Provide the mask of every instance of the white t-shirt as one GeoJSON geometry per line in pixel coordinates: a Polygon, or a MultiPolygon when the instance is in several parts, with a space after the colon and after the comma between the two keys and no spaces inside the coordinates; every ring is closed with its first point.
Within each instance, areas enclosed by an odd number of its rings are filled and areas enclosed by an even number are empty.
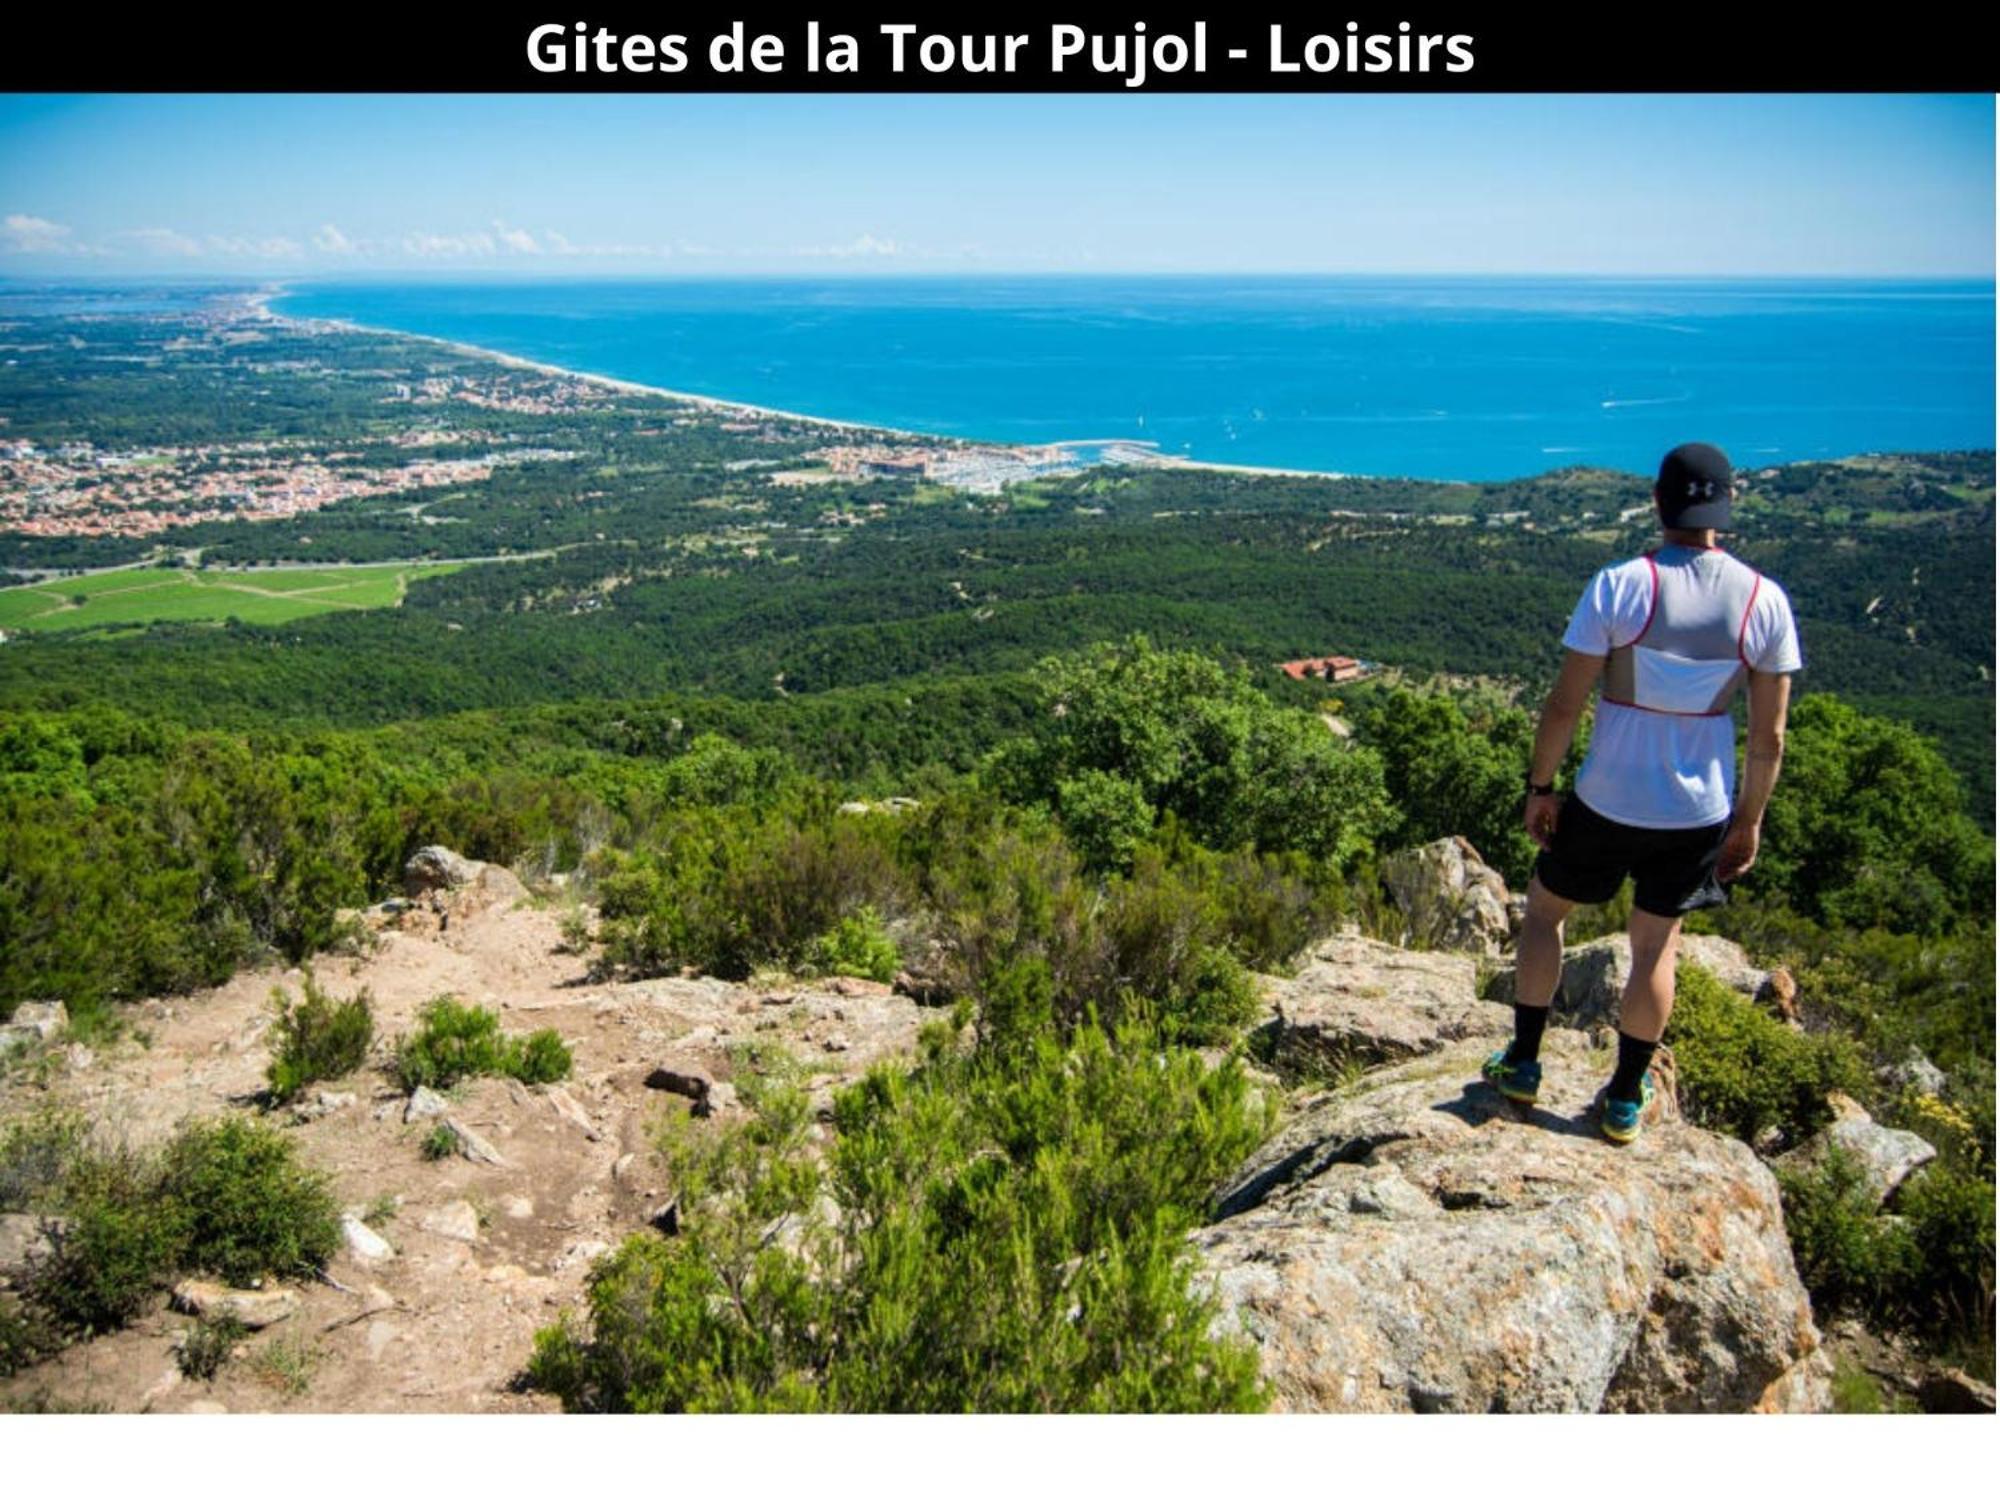
{"type": "MultiPolygon", "coordinates": [[[[1590,746],[1576,785],[1577,795],[1602,816],[1630,826],[1658,829],[1703,827],[1727,820],[1731,813],[1735,770],[1735,726],[1732,716],[1660,713],[1600,699],[1590,746]]],[[[1599,657],[1634,641],[1646,630],[1654,605],[1653,570],[1644,556],[1602,568],[1584,591],[1562,639],[1567,649],[1599,657]]],[[[1783,589],[1766,576],[1756,591],[1742,628],[1742,658],[1755,672],[1796,673],[1803,665],[1793,612],[1783,589]]],[[[1700,550],[1669,545],[1659,549],[1658,561],[1666,566],[1700,550]]]]}

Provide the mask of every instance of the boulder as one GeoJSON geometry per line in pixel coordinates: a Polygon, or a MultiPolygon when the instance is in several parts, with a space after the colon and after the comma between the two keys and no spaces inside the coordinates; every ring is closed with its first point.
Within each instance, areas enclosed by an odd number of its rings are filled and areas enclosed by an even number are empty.
{"type": "MultiPolygon", "coordinates": [[[[1618,1025],[1623,993],[1632,971],[1629,936],[1620,933],[1565,949],[1559,1002],[1551,1019],[1555,1025],[1585,1029],[1618,1025]]],[[[1738,944],[1715,936],[1683,933],[1680,940],[1679,959],[1702,969],[1747,996],[1757,996],[1770,976],[1752,965],[1738,944]]],[[[1509,1006],[1513,1004],[1515,971],[1511,966],[1497,973],[1488,992],[1492,999],[1509,1006]]]]}
{"type": "Polygon", "coordinates": [[[1959,1367],[1948,1367],[1930,1372],[1922,1379],[1917,1392],[1919,1405],[1925,1413],[1993,1415],[1996,1409],[1994,1386],[1978,1380],[1959,1367]]]}
{"type": "Polygon", "coordinates": [[[430,1233],[467,1243],[477,1242],[480,1232],[479,1216],[475,1208],[469,1201],[460,1198],[429,1211],[421,1221],[421,1227],[430,1233]]]}
{"type": "Polygon", "coordinates": [[[412,1123],[424,1119],[441,1117],[448,1112],[449,1104],[443,1096],[427,1087],[419,1085],[411,1094],[404,1108],[403,1115],[405,1123],[412,1123]]]}
{"type": "Polygon", "coordinates": [[[558,1085],[547,1089],[546,1097],[557,1115],[578,1129],[587,1140],[594,1141],[601,1139],[601,1133],[584,1108],[567,1090],[558,1085]]]}
{"type": "Polygon", "coordinates": [[[644,1081],[647,1088],[672,1093],[692,1100],[691,1112],[699,1116],[706,1116],[710,1111],[710,1097],[712,1082],[706,1075],[691,1069],[676,1069],[660,1067],[651,1071],[644,1081]]]}
{"type": "Polygon", "coordinates": [[[416,898],[438,891],[455,891],[471,883],[483,867],[479,862],[469,860],[442,846],[433,845],[420,848],[406,861],[403,876],[406,897],[416,898]]]}
{"type": "Polygon", "coordinates": [[[205,1319],[231,1318],[251,1330],[261,1329],[294,1316],[300,1304],[298,1292],[286,1288],[259,1290],[232,1288],[220,1283],[191,1279],[179,1283],[172,1291],[172,1303],[178,1310],[205,1319]]]}
{"type": "Polygon", "coordinates": [[[68,1025],[66,1006],[60,1001],[49,1002],[20,1002],[6,1022],[0,1024],[0,1057],[35,1045],[51,1043],[68,1025]]]}
{"type": "Polygon", "coordinates": [[[1422,947],[1497,956],[1510,938],[1509,911],[1510,894],[1503,878],[1484,863],[1472,845],[1462,837],[1450,837],[1393,854],[1385,861],[1383,876],[1408,925],[1408,940],[1422,947]]]}
{"type": "Polygon", "coordinates": [[[1902,1060],[1883,1070],[1882,1077],[1884,1082],[1895,1088],[1929,1097],[1935,1097],[1942,1094],[1948,1082],[1947,1075],[1920,1050],[1912,1046],[1902,1060]]]}
{"type": "Polygon", "coordinates": [[[394,1258],[394,1249],[384,1238],[358,1216],[350,1213],[342,1217],[342,1230],[349,1251],[360,1260],[376,1261],[394,1258]]]}
{"type": "Polygon", "coordinates": [[[1838,1092],[1828,1098],[1836,1114],[1832,1122],[1818,1134],[1778,1159],[1780,1165],[1796,1170],[1812,1169],[1822,1163],[1833,1148],[1845,1152],[1860,1167],[1868,1191],[1877,1203],[1887,1205],[1909,1175],[1932,1160],[1938,1152],[1932,1144],[1914,1132],[1886,1127],[1876,1123],[1858,1103],[1838,1092]]]}
{"type": "Polygon", "coordinates": [[[459,1154],[466,1159],[481,1164],[504,1167],[507,1163],[500,1152],[489,1142],[466,1124],[451,1116],[444,1116],[443,1123],[454,1138],[459,1154]]]}
{"type": "Polygon", "coordinates": [[[1321,943],[1293,979],[1267,979],[1265,988],[1275,1016],[1270,1026],[1272,1063],[1282,1073],[1324,1073],[1346,1066],[1392,1062],[1429,1053],[1468,1037],[1503,1039],[1512,1034],[1512,1015],[1507,1008],[1476,998],[1474,960],[1462,955],[1408,950],[1354,935],[1341,935],[1321,943]]]}
{"type": "Polygon", "coordinates": [[[1797,982],[1789,970],[1781,966],[1771,971],[1764,983],[1754,994],[1755,1000],[1791,1026],[1802,1027],[1802,1019],[1797,1000],[1798,990],[1797,982]]]}
{"type": "Polygon", "coordinates": [[[1196,1279],[1220,1297],[1216,1332],[1247,1332],[1282,1408],[1293,1411],[1827,1411],[1831,1373],[1786,1237],[1774,1176],[1743,1143],[1679,1123],[1663,1090],[1650,1128],[1632,1147],[1615,1148],[1598,1134],[1594,1099],[1613,1059],[1573,1031],[1545,1038],[1543,1100],[1530,1111],[1510,1106],[1476,1075],[1486,1046],[1474,1041],[1375,1074],[1315,1102],[1255,1154],[1220,1196],[1220,1218],[1190,1236],[1201,1260],[1196,1279]]]}

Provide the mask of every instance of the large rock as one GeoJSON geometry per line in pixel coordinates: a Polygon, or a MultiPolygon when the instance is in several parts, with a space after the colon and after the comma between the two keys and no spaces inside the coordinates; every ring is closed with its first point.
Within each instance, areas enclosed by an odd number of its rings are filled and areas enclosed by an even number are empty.
{"type": "Polygon", "coordinates": [[[68,1025],[67,1008],[62,1001],[40,1002],[25,1001],[18,1004],[5,1022],[0,1024],[0,1055],[37,1044],[52,1043],[68,1025]]]}
{"type": "Polygon", "coordinates": [[[232,1288],[220,1283],[190,1279],[180,1283],[173,1289],[172,1302],[177,1309],[204,1319],[230,1318],[250,1329],[260,1329],[293,1316],[301,1305],[298,1293],[288,1288],[261,1290],[232,1288]]]}
{"type": "Polygon", "coordinates": [[[1552,1032],[1544,1043],[1544,1097],[1532,1111],[1517,1111],[1476,1076],[1485,1045],[1473,1042],[1371,1076],[1316,1103],[1258,1152],[1221,1197],[1224,1217],[1190,1236],[1221,1303],[1217,1332],[1247,1329],[1283,1409],[1298,1411],[1724,1411],[1829,1409],[1829,1368],[1785,1235],[1778,1189],[1770,1171],[1741,1143],[1676,1122],[1663,1096],[1645,1136],[1618,1149],[1599,1137],[1593,1100],[1614,1059],[1575,1032],[1552,1032]]]}
{"type": "Polygon", "coordinates": [[[403,875],[405,894],[413,899],[436,891],[454,891],[469,885],[483,867],[480,862],[467,859],[447,848],[433,845],[419,848],[405,864],[403,875]]]}
{"type": "Polygon", "coordinates": [[[1272,1060],[1282,1073],[1324,1073],[1355,1064],[1366,1066],[1424,1055],[1466,1038],[1504,1038],[1511,1035],[1512,1019],[1509,1009],[1477,998],[1475,961],[1463,955],[1408,950],[1354,935],[1341,935],[1319,945],[1294,979],[1267,979],[1267,993],[1274,1011],[1272,1060]]]}
{"type": "Polygon", "coordinates": [[[1408,925],[1408,940],[1422,947],[1498,956],[1510,938],[1509,891],[1502,877],[1484,863],[1473,846],[1462,837],[1450,837],[1392,854],[1384,864],[1383,876],[1408,925]]]}
{"type": "Polygon", "coordinates": [[[1910,1175],[1936,1157],[1934,1145],[1915,1133],[1879,1125],[1855,1101],[1837,1092],[1830,1099],[1836,1116],[1825,1129],[1800,1146],[1778,1158],[1779,1164],[1798,1171],[1819,1166],[1835,1148],[1845,1153],[1859,1166],[1867,1189],[1878,1204],[1887,1204],[1910,1175]]]}
{"type": "MultiPolygon", "coordinates": [[[[1633,970],[1629,937],[1621,933],[1565,949],[1559,1003],[1551,1019],[1557,1025],[1589,1030],[1599,1026],[1617,1027],[1624,989],[1633,970]]],[[[1752,998],[1765,990],[1771,976],[1751,963],[1740,946],[1729,940],[1709,935],[1682,933],[1679,943],[1679,960],[1703,969],[1725,984],[1752,998]]],[[[1511,1006],[1514,1000],[1515,970],[1511,966],[1496,974],[1488,993],[1495,1001],[1511,1006]]]]}

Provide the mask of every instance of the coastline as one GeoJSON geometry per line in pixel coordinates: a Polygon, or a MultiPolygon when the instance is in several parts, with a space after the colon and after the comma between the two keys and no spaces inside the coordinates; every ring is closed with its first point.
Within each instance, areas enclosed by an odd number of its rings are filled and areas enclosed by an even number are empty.
{"type": "MultiPolygon", "coordinates": [[[[737,400],[709,396],[571,368],[457,340],[341,319],[303,318],[277,310],[269,304],[291,290],[280,284],[242,295],[242,304],[260,318],[303,330],[319,325],[391,337],[410,339],[519,370],[580,381],[625,394],[663,398],[719,414],[796,422],[843,434],[878,435],[931,445],[1018,452],[1034,448],[1071,451],[1114,444],[1141,452],[1119,462],[1121,466],[1321,480],[1364,479],[1395,479],[1421,483],[1458,484],[1469,481],[1413,476],[1388,476],[1222,462],[1162,453],[1144,440],[1075,438],[1030,445],[951,436],[871,423],[848,421],[737,400]]],[[[1102,466],[1081,462],[1079,469],[1102,466]]]]}

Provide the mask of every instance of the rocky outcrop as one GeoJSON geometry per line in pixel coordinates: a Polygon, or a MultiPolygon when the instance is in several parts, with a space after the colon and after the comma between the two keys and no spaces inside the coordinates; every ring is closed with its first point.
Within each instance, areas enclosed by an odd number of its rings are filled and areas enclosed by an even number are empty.
{"type": "Polygon", "coordinates": [[[1383,877],[1407,923],[1408,940],[1422,947],[1497,956],[1510,939],[1510,894],[1502,876],[1486,865],[1470,842],[1461,837],[1451,837],[1395,853],[1384,864],[1383,877]]]}
{"type": "Polygon", "coordinates": [[[1677,1123],[1669,1089],[1661,1092],[1649,1130],[1631,1148],[1614,1148],[1597,1134],[1593,1101],[1613,1058],[1573,1031],[1546,1038],[1544,1097],[1530,1112],[1510,1106],[1476,1076],[1485,1044],[1473,1041],[1375,1074],[1313,1103],[1253,1157],[1220,1197],[1220,1219],[1192,1235],[1206,1279],[1220,1298],[1217,1331],[1243,1329],[1257,1344],[1280,1408],[1295,1411],[1724,1411],[1829,1409],[1828,1366],[1785,1235],[1777,1182],[1742,1143],[1677,1123]]]}
{"type": "MultiPolygon", "coordinates": [[[[1621,933],[1565,949],[1559,1003],[1551,1019],[1556,1025],[1588,1030],[1601,1026],[1617,1027],[1622,997],[1632,969],[1629,937],[1621,933]]],[[[1747,996],[1756,997],[1767,992],[1774,976],[1751,963],[1739,944],[1711,935],[1682,933],[1679,944],[1679,960],[1705,970],[1720,981],[1747,996]]],[[[1511,966],[1496,974],[1488,991],[1493,1000],[1512,1006],[1515,973],[1511,966]]]]}
{"type": "Polygon", "coordinates": [[[405,894],[411,901],[423,901],[434,912],[470,915],[473,911],[521,901],[529,894],[520,879],[504,866],[468,859],[447,848],[433,845],[419,849],[405,864],[403,878],[405,894]]]}
{"type": "Polygon", "coordinates": [[[5,1022],[0,1024],[0,1055],[35,1045],[52,1043],[68,1026],[67,1008],[61,1001],[41,1002],[24,1001],[18,1004],[5,1022]]]}
{"type": "Polygon", "coordinates": [[[1474,960],[1464,955],[1414,951],[1352,935],[1342,935],[1318,945],[1293,979],[1266,979],[1266,994],[1274,1015],[1269,1025],[1270,1060],[1281,1073],[1323,1076],[1345,1067],[1369,1066],[1421,1056],[1466,1038],[1504,1038],[1511,1034],[1512,1018],[1508,1008],[1476,998],[1474,960]]]}
{"type": "Polygon", "coordinates": [[[1799,1171],[1819,1166],[1835,1149],[1844,1153],[1858,1166],[1867,1189],[1877,1205],[1887,1205],[1909,1176],[1937,1156],[1936,1147],[1916,1133],[1879,1125],[1857,1101],[1837,1092],[1829,1097],[1835,1118],[1823,1131],[1778,1159],[1780,1165],[1799,1171]]]}

